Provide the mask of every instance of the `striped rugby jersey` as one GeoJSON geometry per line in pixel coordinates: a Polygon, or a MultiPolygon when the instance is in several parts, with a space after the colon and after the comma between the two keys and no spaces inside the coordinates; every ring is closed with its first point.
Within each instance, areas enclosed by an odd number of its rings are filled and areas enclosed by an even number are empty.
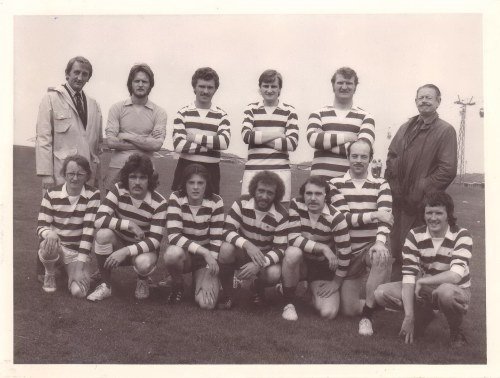
{"type": "Polygon", "coordinates": [[[130,243],[129,249],[132,256],[148,252],[154,252],[158,250],[160,245],[166,221],[167,204],[165,199],[159,192],[149,192],[138,208],[134,206],[130,192],[122,186],[121,181],[113,186],[106,196],[99,208],[96,216],[95,225],[97,229],[106,228],[116,231],[123,239],[130,243]],[[127,230],[131,220],[144,231],[145,239],[138,241],[133,233],[127,230]]]}
{"type": "Polygon", "coordinates": [[[347,145],[344,136],[348,134],[369,140],[373,145],[375,138],[375,122],[371,115],[358,107],[352,107],[345,118],[337,115],[333,106],[328,105],[315,112],[311,113],[307,130],[307,138],[308,142],[315,150],[311,170],[311,175],[320,175],[332,178],[342,176],[349,168],[349,163],[347,159],[347,145]]]}
{"type": "Polygon", "coordinates": [[[449,226],[444,239],[439,249],[436,251],[426,225],[411,229],[406,238],[402,253],[403,257],[402,273],[403,277],[402,283],[415,283],[416,279],[419,274],[428,275],[435,275],[447,271],[451,271],[457,273],[461,278],[457,285],[463,288],[471,287],[471,283],[469,267],[472,253],[472,239],[469,231],[458,226],[449,226]]]}
{"type": "Polygon", "coordinates": [[[343,214],[331,205],[325,205],[315,225],[312,225],[308,210],[302,197],[292,199],[289,210],[289,225],[288,244],[301,249],[304,253],[306,258],[319,261],[325,261],[326,259],[322,253],[314,250],[317,242],[328,245],[337,256],[339,260],[339,265],[336,271],[336,275],[340,277],[345,277],[347,273],[352,255],[351,250],[348,226],[343,214]]]}
{"type": "Polygon", "coordinates": [[[243,248],[243,245],[247,240],[260,249],[265,256],[266,266],[276,264],[282,261],[287,244],[288,224],[288,215],[285,209],[281,204],[273,205],[261,221],[257,220],[254,198],[249,195],[243,195],[240,199],[234,202],[225,220],[223,239],[227,242],[234,245],[239,248],[243,248]]]}
{"type": "Polygon", "coordinates": [[[224,222],[224,211],[222,198],[216,194],[212,194],[209,198],[204,198],[200,207],[196,215],[193,214],[189,205],[187,196],[180,196],[179,191],[174,191],[170,196],[168,203],[167,216],[166,214],[169,244],[176,245],[191,253],[195,254],[199,246],[204,246],[210,250],[214,258],[218,258],[218,252],[222,241],[222,237],[224,222]]]}
{"type": "Polygon", "coordinates": [[[379,241],[386,244],[388,238],[392,227],[388,224],[384,223],[379,223],[371,219],[372,212],[381,211],[385,211],[392,212],[392,197],[391,190],[388,183],[383,178],[374,178],[369,172],[366,180],[361,188],[356,188],[348,171],[344,176],[335,178],[330,181],[332,205],[343,213],[348,224],[351,241],[351,247],[354,254],[361,251],[370,244],[379,241]]]}
{"type": "Polygon", "coordinates": [[[279,170],[290,169],[289,158],[289,151],[295,151],[298,144],[298,118],[293,106],[280,102],[272,114],[268,114],[264,106],[263,101],[248,104],[244,112],[244,117],[242,131],[243,142],[248,145],[248,159],[245,165],[245,170],[279,170]],[[266,132],[274,132],[276,131],[282,132],[284,136],[263,144],[261,142],[262,134],[266,132]]]}
{"type": "Polygon", "coordinates": [[[66,183],[47,190],[42,200],[38,220],[37,233],[43,240],[45,232],[52,230],[57,233],[63,246],[78,253],[78,261],[86,261],[90,253],[95,234],[94,220],[100,203],[100,194],[99,190],[85,184],[76,203],[71,204],[69,200],[66,188],[66,183]]]}
{"type": "Polygon", "coordinates": [[[173,143],[175,151],[180,153],[180,157],[188,160],[207,163],[218,163],[220,160],[220,151],[228,148],[230,141],[230,123],[224,110],[214,105],[210,109],[205,117],[201,117],[194,103],[180,109],[174,121],[173,136],[173,143]],[[194,134],[196,139],[192,142],[188,142],[186,138],[188,134],[194,134]]]}

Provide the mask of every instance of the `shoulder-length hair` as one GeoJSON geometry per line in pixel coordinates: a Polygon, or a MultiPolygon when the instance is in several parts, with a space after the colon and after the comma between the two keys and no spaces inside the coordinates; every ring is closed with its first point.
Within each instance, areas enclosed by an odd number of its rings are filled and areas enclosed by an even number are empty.
{"type": "Polygon", "coordinates": [[[129,190],[129,181],[128,181],[130,173],[139,172],[145,174],[148,178],[148,189],[151,193],[155,190],[159,183],[158,179],[158,175],[155,171],[151,159],[147,156],[137,153],[135,153],[129,157],[122,169],[120,171],[120,181],[122,185],[125,189],[129,190]]]}
{"type": "Polygon", "coordinates": [[[258,184],[261,183],[267,185],[272,185],[276,187],[275,197],[273,202],[275,205],[281,202],[285,193],[285,188],[284,184],[282,180],[276,173],[269,171],[261,171],[254,176],[251,180],[249,184],[249,194],[255,198],[255,196],[258,184]]]}
{"type": "Polygon", "coordinates": [[[457,219],[454,213],[454,203],[452,197],[444,191],[436,191],[430,193],[425,196],[422,202],[421,211],[422,215],[422,219],[425,219],[425,207],[428,206],[432,207],[441,206],[445,207],[447,213],[448,223],[451,226],[456,226],[457,219]]]}
{"type": "Polygon", "coordinates": [[[305,189],[305,188],[307,184],[311,184],[324,188],[325,192],[325,203],[328,205],[332,204],[331,203],[331,199],[330,186],[326,179],[325,179],[321,176],[313,175],[308,178],[301,186],[299,190],[299,194],[302,199],[304,199],[305,189]]]}
{"type": "Polygon", "coordinates": [[[132,95],[132,83],[135,77],[135,76],[138,72],[142,72],[148,76],[150,84],[149,91],[154,87],[154,74],[152,70],[148,65],[144,63],[140,63],[133,66],[130,71],[129,74],[127,81],[127,87],[130,95],[132,95]]]}

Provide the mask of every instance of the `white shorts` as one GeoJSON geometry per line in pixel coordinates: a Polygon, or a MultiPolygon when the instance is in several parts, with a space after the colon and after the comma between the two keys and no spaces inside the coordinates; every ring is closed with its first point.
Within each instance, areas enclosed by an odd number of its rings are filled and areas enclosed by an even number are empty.
{"type": "MultiPolygon", "coordinates": [[[[78,253],[77,251],[74,251],[62,245],[59,246],[58,253],[61,258],[62,258],[62,262],[66,265],[77,261],[78,253]]],[[[45,240],[42,240],[40,244],[40,249],[44,250],[45,246],[45,240]]]]}
{"type": "MultiPolygon", "coordinates": [[[[285,193],[282,202],[290,202],[291,194],[291,170],[272,170],[272,172],[276,173],[282,180],[284,184],[285,188],[285,193]]],[[[249,184],[252,178],[258,173],[263,171],[257,170],[245,170],[243,174],[241,190],[241,195],[249,194],[248,190],[249,184]]]]}

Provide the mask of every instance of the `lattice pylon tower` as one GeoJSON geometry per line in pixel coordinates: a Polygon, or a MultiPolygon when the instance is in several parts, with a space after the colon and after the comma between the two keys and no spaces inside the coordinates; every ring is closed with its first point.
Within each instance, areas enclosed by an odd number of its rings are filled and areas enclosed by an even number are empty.
{"type": "Polygon", "coordinates": [[[465,163],[465,136],[466,114],[466,107],[469,106],[476,105],[472,101],[472,96],[468,103],[465,102],[458,97],[458,101],[455,101],[455,104],[461,105],[460,112],[461,120],[458,138],[457,154],[458,156],[458,167],[459,183],[462,184],[463,182],[466,168],[465,163]]]}

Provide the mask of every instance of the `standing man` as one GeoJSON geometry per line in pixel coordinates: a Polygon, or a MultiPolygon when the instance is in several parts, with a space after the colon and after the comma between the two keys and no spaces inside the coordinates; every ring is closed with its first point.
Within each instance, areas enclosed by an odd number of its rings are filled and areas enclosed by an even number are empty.
{"type": "Polygon", "coordinates": [[[394,201],[393,209],[394,219],[394,227],[391,234],[391,247],[393,255],[401,265],[401,252],[404,241],[410,229],[422,224],[418,216],[419,211],[418,207],[425,194],[435,191],[444,191],[455,178],[457,169],[457,145],[456,132],[453,126],[441,119],[436,111],[441,101],[441,94],[439,88],[431,83],[418,88],[415,103],[420,114],[411,118],[399,128],[389,147],[386,165],[385,178],[390,184],[394,201]]]}
{"type": "Polygon", "coordinates": [[[133,66],[130,71],[127,82],[127,86],[130,97],[115,104],[110,108],[106,130],[107,144],[113,150],[105,180],[105,187],[110,190],[118,178],[118,172],[123,167],[129,156],[135,153],[142,153],[152,158],[153,152],[161,149],[166,135],[167,113],[160,107],[149,100],[149,95],[154,85],[154,73],[147,64],[141,63],[133,66]]]}
{"type": "Polygon", "coordinates": [[[374,178],[369,172],[370,161],[373,157],[372,145],[364,139],[359,139],[348,147],[348,154],[350,166],[349,171],[342,177],[335,178],[330,181],[332,192],[332,205],[343,213],[348,224],[352,251],[351,269],[352,273],[342,286],[340,295],[342,312],[347,315],[356,316],[361,314],[361,319],[359,323],[359,335],[369,336],[373,335],[373,314],[376,307],[374,292],[379,285],[385,282],[390,274],[391,258],[388,246],[389,235],[392,224],[392,198],[390,188],[387,182],[381,178],[374,178]],[[364,274],[368,268],[370,272],[365,285],[365,301],[361,300],[361,292],[364,282],[364,274]]]}
{"type": "Polygon", "coordinates": [[[293,106],[280,102],[280,95],[283,82],[282,75],[275,70],[265,70],[259,78],[259,91],[262,97],[261,101],[249,104],[245,110],[242,131],[243,140],[248,146],[248,157],[245,167],[242,183],[242,194],[248,194],[249,182],[254,175],[263,170],[271,170],[279,175],[285,184],[284,202],[289,202],[291,193],[291,176],[289,156],[289,151],[295,151],[298,144],[298,134],[297,115],[293,106]]]}
{"type": "Polygon", "coordinates": [[[264,304],[265,299],[264,292],[266,287],[277,285],[281,277],[281,263],[287,244],[287,225],[288,215],[281,203],[284,193],[284,185],[280,177],[272,171],[261,171],[250,180],[249,190],[250,194],[242,196],[239,200],[234,202],[226,218],[223,236],[224,241],[219,251],[219,276],[223,292],[218,305],[219,309],[230,309],[233,305],[232,293],[235,268],[241,269],[236,278],[243,280],[256,278],[252,286],[252,304],[259,306],[264,304]]]}
{"type": "Polygon", "coordinates": [[[426,328],[434,318],[434,310],[438,309],[443,312],[448,322],[450,334],[450,347],[462,347],[467,341],[460,326],[469,306],[471,297],[470,261],[472,254],[472,239],[470,233],[457,225],[454,213],[454,204],[452,199],[446,192],[433,192],[425,197],[422,203],[425,225],[413,229],[408,233],[403,249],[402,281],[383,284],[377,288],[375,295],[378,305],[404,311],[405,315],[399,335],[404,338],[406,343],[412,343],[415,337],[422,336],[426,328]]]}
{"type": "Polygon", "coordinates": [[[69,156],[78,154],[86,158],[90,162],[91,172],[88,184],[98,187],[100,145],[102,141],[102,120],[101,111],[98,103],[83,92],[83,88],[92,76],[92,65],[86,58],[78,56],[70,59],[65,70],[66,83],[55,87],[49,87],[47,93],[43,98],[40,104],[36,128],[36,173],[42,180],[42,186],[43,190],[65,183],[64,178],[61,174],[62,163],[69,156]]]}
{"type": "Polygon", "coordinates": [[[111,297],[111,271],[123,265],[132,265],[138,276],[135,294],[136,299],[144,299],[149,297],[149,287],[146,279],[156,268],[157,259],[166,221],[167,205],[165,198],[155,190],[158,184],[158,176],[154,170],[150,158],[141,154],[132,154],[120,171],[120,179],[107,194],[97,212],[95,226],[97,230],[94,249],[102,282],[86,299],[93,301],[98,301],[111,297]]]}
{"type": "Polygon", "coordinates": [[[174,175],[172,190],[178,190],[185,167],[193,162],[203,165],[209,172],[214,193],[219,195],[220,169],[219,164],[221,155],[219,151],[228,149],[230,141],[230,124],[226,112],[212,103],[212,99],[219,86],[219,76],[211,67],[204,67],[196,70],[192,78],[192,85],[195,96],[195,102],[179,110],[174,121],[173,140],[174,148],[180,155],[174,175]]]}
{"type": "Polygon", "coordinates": [[[311,176],[299,189],[300,196],[291,201],[289,212],[289,227],[288,242],[289,246],[286,250],[282,268],[283,294],[285,304],[282,315],[285,320],[296,321],[298,317],[295,307],[295,291],[300,280],[307,279],[310,285],[313,301],[313,305],[323,318],[334,319],[338,314],[340,307],[340,290],[350,269],[351,255],[350,239],[347,223],[342,213],[330,205],[330,188],[327,182],[319,176],[311,176]]]}
{"type": "Polygon", "coordinates": [[[307,130],[307,139],[311,147],[315,149],[311,170],[311,175],[318,175],[327,180],[344,175],[350,167],[347,158],[347,149],[348,145],[361,137],[365,138],[373,144],[375,139],[375,122],[371,115],[353,104],[353,97],[356,91],[358,83],[358,76],[352,68],[342,67],[336,71],[331,80],[334,96],[334,105],[328,105],[311,114],[309,118],[309,124],[307,130]]]}

